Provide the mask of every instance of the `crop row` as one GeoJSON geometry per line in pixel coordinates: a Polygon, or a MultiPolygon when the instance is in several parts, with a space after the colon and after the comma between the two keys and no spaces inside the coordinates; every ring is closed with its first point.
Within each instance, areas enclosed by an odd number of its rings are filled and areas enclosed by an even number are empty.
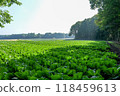
{"type": "Polygon", "coordinates": [[[120,77],[119,72],[120,74],[120,67],[117,63],[118,56],[109,50],[110,47],[103,41],[75,41],[70,40],[66,41],[62,40],[56,40],[54,41],[0,41],[0,79],[5,80],[13,80],[11,79],[20,80],[94,80],[115,79],[119,79],[120,77]]]}

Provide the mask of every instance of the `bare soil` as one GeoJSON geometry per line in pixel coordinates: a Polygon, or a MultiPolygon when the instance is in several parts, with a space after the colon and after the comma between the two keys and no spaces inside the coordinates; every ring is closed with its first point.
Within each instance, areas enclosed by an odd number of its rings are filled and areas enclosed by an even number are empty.
{"type": "Polygon", "coordinates": [[[21,39],[19,39],[0,39],[0,41],[17,41],[21,39]]]}
{"type": "Polygon", "coordinates": [[[111,43],[107,42],[107,43],[110,47],[110,51],[117,54],[118,55],[118,59],[117,60],[118,64],[120,64],[120,43],[119,42],[115,42],[111,43]]]}

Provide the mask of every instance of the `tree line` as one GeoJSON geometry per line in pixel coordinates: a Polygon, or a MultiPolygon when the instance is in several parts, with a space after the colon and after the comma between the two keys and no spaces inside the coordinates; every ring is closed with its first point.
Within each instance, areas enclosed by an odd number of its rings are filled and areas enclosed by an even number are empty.
{"type": "Polygon", "coordinates": [[[109,40],[120,41],[120,5],[119,7],[120,3],[120,0],[88,0],[90,1],[91,9],[93,9],[93,10],[97,8],[98,10],[98,14],[92,17],[93,18],[85,19],[86,20],[76,22],[76,24],[72,25],[70,31],[69,35],[71,36],[72,34],[75,35],[75,39],[92,39],[97,40],[95,39],[100,40],[109,40]]]}
{"type": "MultiPolygon", "coordinates": [[[[87,19],[86,19],[83,21],[79,21],[71,27],[69,35],[75,35],[75,39],[92,39],[107,40],[111,40],[120,41],[120,0],[89,0],[91,9],[98,9],[98,14],[94,17],[87,19]]],[[[12,16],[10,15],[8,10],[1,10],[0,8],[0,25],[1,29],[6,23],[10,23],[12,20],[12,16]]],[[[0,7],[9,7],[13,5],[14,4],[21,5],[22,3],[17,0],[0,0],[0,7]]]]}
{"type": "Polygon", "coordinates": [[[5,35],[0,35],[0,39],[29,39],[33,38],[31,39],[36,38],[41,38],[42,40],[42,38],[46,39],[50,39],[51,37],[51,39],[56,38],[74,38],[74,36],[69,36],[68,34],[62,33],[48,33],[42,34],[38,33],[38,34],[33,33],[29,33],[27,34],[19,34],[5,35]]]}

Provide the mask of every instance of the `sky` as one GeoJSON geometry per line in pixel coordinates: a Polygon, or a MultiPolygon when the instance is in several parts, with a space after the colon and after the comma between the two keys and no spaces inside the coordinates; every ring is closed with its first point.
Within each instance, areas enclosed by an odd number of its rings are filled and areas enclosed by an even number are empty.
{"type": "Polygon", "coordinates": [[[89,0],[17,0],[23,3],[22,4],[21,6],[15,5],[15,4],[8,8],[3,8],[9,10],[10,14],[14,17],[11,19],[15,20],[10,23],[11,24],[6,24],[4,28],[0,28],[0,35],[14,34],[29,33],[39,33],[43,34],[49,32],[53,33],[58,32],[65,33],[69,33],[70,27],[78,21],[81,21],[87,18],[89,18],[97,14],[97,10],[91,10],[90,7],[89,0]]]}

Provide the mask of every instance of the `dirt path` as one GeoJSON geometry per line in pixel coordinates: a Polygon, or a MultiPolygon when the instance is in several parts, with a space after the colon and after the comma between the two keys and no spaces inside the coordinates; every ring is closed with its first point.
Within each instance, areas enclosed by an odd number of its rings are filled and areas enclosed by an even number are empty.
{"type": "Polygon", "coordinates": [[[115,42],[109,43],[107,40],[107,43],[110,47],[110,51],[116,53],[117,54],[119,58],[117,60],[119,65],[120,63],[120,47],[119,43],[115,42]]]}
{"type": "Polygon", "coordinates": [[[109,44],[111,48],[110,49],[111,51],[119,55],[120,55],[120,48],[119,47],[120,45],[116,46],[114,46],[118,44],[113,42],[114,43],[111,43],[107,42],[108,46],[109,44]]]}
{"type": "Polygon", "coordinates": [[[17,41],[21,39],[19,39],[0,39],[0,41],[17,41]]]}

